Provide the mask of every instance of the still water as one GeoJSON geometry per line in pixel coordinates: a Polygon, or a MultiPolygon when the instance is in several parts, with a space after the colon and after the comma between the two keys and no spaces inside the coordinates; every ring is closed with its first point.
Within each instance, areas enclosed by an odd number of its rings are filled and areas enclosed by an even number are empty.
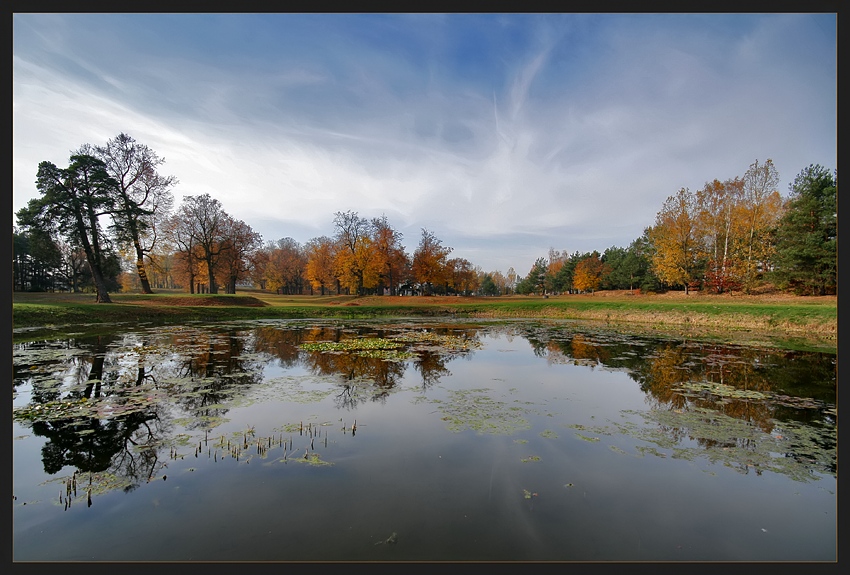
{"type": "Polygon", "coordinates": [[[15,344],[13,395],[14,561],[835,561],[837,551],[836,356],[626,335],[571,322],[261,321],[126,329],[115,334],[15,344]]]}

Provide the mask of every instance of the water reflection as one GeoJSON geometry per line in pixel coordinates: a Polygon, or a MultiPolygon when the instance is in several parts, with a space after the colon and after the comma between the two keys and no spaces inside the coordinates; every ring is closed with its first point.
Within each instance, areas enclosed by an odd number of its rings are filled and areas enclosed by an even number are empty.
{"type": "Polygon", "coordinates": [[[583,331],[563,325],[524,324],[511,326],[284,324],[152,329],[142,332],[16,345],[14,351],[15,419],[43,438],[42,461],[45,473],[56,474],[68,467],[87,473],[104,473],[123,478],[119,484],[129,490],[157,476],[189,430],[209,432],[225,421],[230,410],[266,380],[270,365],[282,370],[299,369],[334,383],[333,400],[337,409],[352,411],[365,401],[385,403],[411,367],[420,377],[423,392],[453,374],[447,366],[458,357],[472,357],[485,334],[493,338],[522,338],[530,344],[534,355],[552,366],[567,364],[626,372],[644,394],[648,410],[639,414],[649,426],[612,430],[676,450],[675,455],[688,458],[699,452],[748,472],[770,469],[802,479],[806,474],[787,465],[793,461],[809,470],[835,475],[835,408],[836,356],[826,354],[776,351],[684,341],[653,340],[606,332],[583,331]],[[383,338],[401,343],[414,359],[402,361],[350,351],[312,351],[301,348],[305,343],[346,341],[364,337],[383,338]],[[769,453],[784,453],[786,462],[777,462],[769,453]]]}

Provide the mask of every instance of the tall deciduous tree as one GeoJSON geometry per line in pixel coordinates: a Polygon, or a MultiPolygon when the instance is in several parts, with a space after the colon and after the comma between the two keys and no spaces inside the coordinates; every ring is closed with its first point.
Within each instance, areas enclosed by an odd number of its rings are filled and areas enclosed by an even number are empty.
{"type": "Polygon", "coordinates": [[[478,287],[478,277],[471,262],[464,258],[453,258],[446,261],[448,274],[447,281],[452,288],[458,293],[467,295],[478,287]]]}
{"type": "Polygon", "coordinates": [[[144,258],[154,249],[158,234],[157,222],[172,209],[173,198],[171,189],[178,181],[172,176],[162,176],[156,170],[166,161],[147,146],[139,143],[129,135],[121,133],[104,145],[91,148],[92,154],[103,161],[110,176],[117,182],[115,208],[112,214],[114,222],[113,230],[118,244],[133,248],[136,259],[136,267],[143,293],[152,293],[144,258]]]}
{"type": "Polygon", "coordinates": [[[266,266],[265,276],[268,289],[288,294],[298,294],[302,292],[303,281],[308,260],[303,247],[290,236],[277,241],[274,247],[269,253],[269,260],[266,266]]]}
{"type": "Polygon", "coordinates": [[[778,226],[775,263],[776,263],[775,277],[783,284],[792,286],[798,293],[821,295],[835,292],[837,288],[837,211],[836,178],[822,165],[810,165],[799,173],[790,187],[791,192],[786,211],[778,226]]]}
{"type": "Polygon", "coordinates": [[[409,260],[401,243],[403,235],[392,227],[385,216],[371,219],[373,246],[377,253],[379,263],[381,270],[381,280],[389,289],[391,296],[396,294],[396,287],[402,279],[405,271],[409,264],[409,260]]]}
{"type": "Polygon", "coordinates": [[[71,244],[81,246],[85,252],[96,293],[96,303],[111,303],[106,279],[106,268],[109,264],[108,241],[100,223],[101,216],[111,215],[115,208],[115,191],[118,183],[107,173],[105,163],[95,157],[85,154],[75,154],[70,157],[70,166],[62,170],[50,162],[41,162],[38,169],[36,184],[41,196],[30,201],[27,206],[18,212],[18,220],[21,225],[34,227],[53,233],[63,234],[71,244]]]}
{"type": "Polygon", "coordinates": [[[672,285],[682,285],[687,295],[689,284],[696,276],[699,251],[699,246],[696,234],[696,222],[697,210],[694,196],[688,189],[682,188],[675,195],[668,197],[656,218],[656,224],[648,233],[654,247],[652,262],[653,270],[661,280],[672,285]]]}
{"type": "Polygon", "coordinates": [[[444,283],[446,279],[446,266],[447,258],[453,248],[443,246],[441,241],[429,230],[422,228],[422,234],[419,244],[413,255],[412,272],[415,281],[426,287],[427,293],[431,293],[434,283],[444,283]]]}
{"type": "Polygon", "coordinates": [[[782,200],[777,190],[779,175],[771,159],[767,159],[762,165],[756,160],[748,169],[743,178],[743,200],[742,204],[744,228],[742,252],[744,264],[743,278],[745,291],[751,291],[759,277],[764,271],[773,253],[774,241],[772,234],[782,214],[782,200]]]}
{"type": "Polygon", "coordinates": [[[236,284],[246,278],[250,269],[252,253],[262,245],[262,237],[243,221],[229,216],[225,219],[224,241],[229,247],[222,252],[219,272],[222,277],[226,293],[236,294],[236,284]]]}
{"type": "Polygon", "coordinates": [[[706,274],[709,285],[719,293],[737,287],[741,281],[741,261],[735,249],[737,244],[735,234],[741,230],[741,226],[736,223],[736,219],[742,212],[744,182],[740,177],[722,182],[716,179],[706,183],[704,187],[697,192],[697,233],[702,239],[708,261],[706,274]]]}
{"type": "Polygon", "coordinates": [[[305,276],[311,283],[314,289],[321,289],[321,295],[325,295],[325,290],[331,286],[335,279],[334,270],[334,243],[332,239],[326,236],[321,236],[308,240],[305,251],[307,260],[305,271],[305,276]]]}
{"type": "Polygon", "coordinates": [[[610,272],[610,267],[601,261],[599,253],[595,251],[577,263],[574,271],[573,282],[573,288],[581,292],[586,291],[592,292],[598,289],[604,274],[610,272]]]}
{"type": "Polygon", "coordinates": [[[169,245],[173,248],[175,257],[173,273],[178,277],[178,282],[187,284],[191,294],[195,294],[195,281],[200,272],[198,263],[199,253],[197,240],[194,227],[191,220],[187,205],[183,203],[177,212],[169,217],[165,225],[165,238],[169,245]]]}
{"type": "Polygon", "coordinates": [[[361,296],[365,284],[368,283],[374,286],[376,268],[379,264],[376,257],[371,257],[370,225],[368,220],[361,217],[355,211],[335,212],[334,222],[336,229],[336,239],[338,246],[335,263],[336,271],[340,283],[356,294],[361,296]]]}
{"type": "Polygon", "coordinates": [[[229,217],[223,210],[220,202],[207,194],[198,196],[188,196],[184,197],[179,216],[188,227],[188,235],[194,239],[194,244],[200,249],[200,257],[205,265],[208,281],[209,293],[214,294],[218,293],[218,287],[216,277],[216,267],[222,253],[232,247],[226,240],[227,223],[229,217]]]}

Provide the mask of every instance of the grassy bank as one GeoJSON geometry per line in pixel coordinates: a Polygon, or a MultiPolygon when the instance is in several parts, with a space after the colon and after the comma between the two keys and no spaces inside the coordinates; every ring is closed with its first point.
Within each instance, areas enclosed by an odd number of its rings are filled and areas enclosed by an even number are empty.
{"type": "Polygon", "coordinates": [[[428,297],[281,296],[257,290],[247,290],[236,295],[193,295],[177,292],[163,292],[151,295],[131,294],[113,294],[114,304],[94,304],[92,294],[14,293],[13,324],[17,340],[44,327],[62,331],[83,325],[105,327],[119,323],[181,323],[195,321],[223,321],[240,319],[329,317],[342,318],[407,317],[433,317],[446,316],[488,319],[512,318],[588,320],[631,327],[637,330],[682,331],[712,333],[754,332],[792,339],[813,339],[834,346],[837,339],[837,297],[805,298],[779,295],[763,296],[726,296],[674,293],[659,295],[633,295],[621,292],[550,297],[516,296],[492,298],[428,297]]]}

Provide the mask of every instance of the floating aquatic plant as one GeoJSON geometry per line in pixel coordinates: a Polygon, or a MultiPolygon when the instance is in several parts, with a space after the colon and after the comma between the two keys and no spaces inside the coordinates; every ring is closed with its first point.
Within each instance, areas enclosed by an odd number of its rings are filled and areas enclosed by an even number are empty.
{"type": "Polygon", "coordinates": [[[531,424],[523,417],[526,413],[527,409],[495,400],[489,395],[489,389],[473,389],[471,390],[449,390],[449,399],[444,401],[435,399],[431,401],[439,406],[444,415],[441,419],[447,422],[449,430],[458,432],[468,429],[481,433],[509,435],[521,430],[529,429],[531,424]]]}

